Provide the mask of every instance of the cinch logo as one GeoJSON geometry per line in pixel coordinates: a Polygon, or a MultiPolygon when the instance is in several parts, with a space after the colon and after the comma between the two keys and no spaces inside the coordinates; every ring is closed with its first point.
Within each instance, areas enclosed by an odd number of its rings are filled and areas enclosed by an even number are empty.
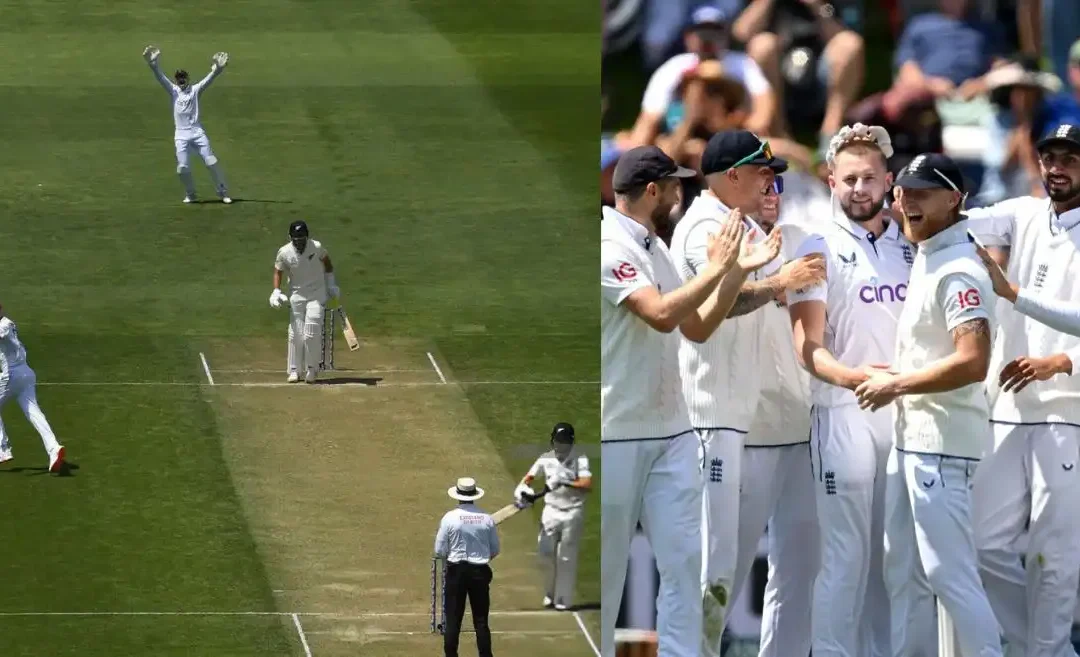
{"type": "Polygon", "coordinates": [[[906,293],[909,285],[903,283],[894,286],[886,285],[881,285],[877,286],[867,285],[862,287],[859,292],[859,299],[865,303],[873,303],[877,302],[882,303],[904,302],[906,299],[906,293]]]}

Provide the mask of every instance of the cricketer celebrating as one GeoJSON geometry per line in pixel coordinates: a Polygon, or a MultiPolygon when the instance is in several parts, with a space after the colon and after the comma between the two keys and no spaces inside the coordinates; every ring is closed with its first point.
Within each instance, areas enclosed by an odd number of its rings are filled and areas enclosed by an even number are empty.
{"type": "Polygon", "coordinates": [[[768,144],[747,131],[726,131],[715,134],[706,145],[701,164],[707,187],[688,209],[675,228],[672,238],[672,255],[685,281],[691,279],[708,264],[707,246],[710,233],[718,231],[725,220],[742,221],[754,249],[740,260],[728,279],[741,285],[727,318],[719,316],[696,331],[682,330],[686,339],[679,344],[679,360],[684,393],[693,425],[702,443],[706,473],[702,519],[706,548],[703,558],[704,631],[703,650],[705,655],[717,654],[735,576],[738,530],[740,471],[744,436],[750,427],[757,404],[760,385],[760,313],[753,313],[788,288],[796,288],[815,283],[825,271],[814,263],[796,262],[769,279],[745,283],[746,279],[778,255],[781,243],[779,230],[767,238],[763,230],[742,213],[758,214],[764,197],[775,185],[775,176],[788,168],[785,160],[773,157],[768,144]],[[735,273],[742,274],[743,281],[734,280],[735,273]]]}
{"type": "Polygon", "coordinates": [[[679,177],[693,177],[695,172],[679,167],[656,146],[643,146],[623,153],[613,173],[616,208],[604,207],[601,225],[601,447],[605,474],[602,485],[602,553],[601,644],[603,657],[615,657],[615,628],[623,594],[631,541],[639,521],[653,549],[660,577],[657,618],[658,657],[699,657],[702,631],[701,552],[701,472],[697,437],[693,432],[683,396],[678,363],[679,336],[675,331],[726,316],[741,283],[741,274],[728,283],[726,274],[736,266],[743,229],[741,222],[727,221],[708,245],[708,264],[685,286],[666,246],[658,237],[680,197],[679,177]]]}
{"type": "Polygon", "coordinates": [[[883,578],[885,467],[892,441],[892,422],[888,414],[860,410],[853,390],[870,377],[871,365],[888,363],[894,355],[896,326],[906,294],[914,250],[897,223],[883,213],[885,195],[892,182],[886,160],[893,152],[888,133],[882,127],[857,124],[845,127],[832,139],[827,155],[835,214],[796,251],[796,255],[823,253],[827,264],[827,282],[788,294],[796,355],[812,377],[811,454],[821,541],[821,568],[815,582],[812,624],[812,650],[815,657],[883,657],[890,654],[888,600],[883,578]]]}
{"type": "MultiPolygon", "coordinates": [[[[36,373],[28,366],[26,358],[26,350],[19,338],[16,324],[8,317],[3,314],[3,307],[0,305],[0,409],[8,400],[15,399],[26,417],[40,436],[48,455],[48,468],[50,472],[58,472],[64,463],[65,448],[59,443],[38,403],[36,396],[36,373]]],[[[0,419],[0,464],[14,459],[9,437],[0,419]]]]}
{"type": "MultiPolygon", "coordinates": [[[[988,387],[995,449],[979,466],[974,491],[975,530],[984,585],[1010,648],[1028,657],[1059,657],[1076,655],[1069,641],[1080,576],[1080,524],[1077,520],[1077,502],[1080,498],[1080,376],[1080,338],[1058,331],[1002,303],[998,310],[999,324],[988,387]],[[1026,564],[1021,565],[1019,539],[1027,533],[1026,564]]],[[[1034,294],[1076,305],[1080,298],[1080,127],[1062,124],[1037,143],[1042,179],[1050,199],[1024,197],[968,212],[970,229],[990,250],[1008,246],[1008,277],[1034,294]]]]}
{"type": "Polygon", "coordinates": [[[158,81],[172,98],[175,129],[174,137],[177,162],[177,171],[185,190],[184,203],[192,203],[197,199],[193,176],[189,165],[190,151],[197,151],[210,173],[222,202],[228,204],[232,202],[228,194],[226,182],[218,160],[211,148],[209,140],[201,123],[199,102],[201,95],[215,78],[224,70],[229,58],[226,52],[216,53],[212,58],[211,72],[192,86],[187,71],[178,68],[172,82],[159,68],[160,49],[152,45],[145,48],[143,54],[158,81]]]}
{"type": "Polygon", "coordinates": [[[579,546],[584,518],[585,497],[591,486],[591,475],[588,457],[574,449],[575,440],[574,427],[568,423],[560,422],[554,426],[551,435],[551,450],[540,456],[515,490],[515,498],[527,501],[537,495],[530,485],[540,474],[544,477],[546,494],[538,542],[538,554],[544,574],[545,594],[543,605],[563,612],[573,605],[579,546]]]}
{"type": "Polygon", "coordinates": [[[288,226],[290,241],[278,250],[274,266],[273,283],[274,289],[269,300],[271,307],[278,308],[287,301],[290,305],[290,320],[288,331],[287,382],[292,383],[299,381],[299,370],[305,370],[305,383],[312,383],[316,381],[320,360],[321,340],[326,305],[330,299],[338,298],[340,293],[336,283],[332,262],[327,251],[319,241],[310,238],[307,223],[299,219],[288,226]],[[290,295],[286,295],[281,289],[283,272],[289,276],[290,295]]]}
{"type": "Polygon", "coordinates": [[[979,261],[963,215],[964,179],[957,165],[945,155],[925,154],[914,159],[896,179],[897,204],[903,215],[907,237],[918,246],[905,303],[899,322],[894,371],[876,373],[855,390],[862,409],[874,411],[896,405],[895,442],[887,467],[885,579],[890,598],[893,655],[933,655],[934,595],[952,618],[962,655],[985,657],[1002,656],[999,628],[980,579],[972,521],[971,486],[979,460],[990,450],[989,410],[983,382],[989,370],[996,298],[990,278],[979,261]]]}

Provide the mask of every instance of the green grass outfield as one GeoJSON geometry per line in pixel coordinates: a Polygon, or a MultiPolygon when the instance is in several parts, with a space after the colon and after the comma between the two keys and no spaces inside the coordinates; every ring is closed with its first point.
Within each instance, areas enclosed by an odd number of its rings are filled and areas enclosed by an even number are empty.
{"type": "MultiPolygon", "coordinates": [[[[3,410],[17,459],[0,467],[0,656],[270,657],[294,655],[400,657],[441,654],[438,639],[428,633],[430,551],[438,519],[451,505],[444,492],[457,476],[474,474],[488,490],[487,509],[500,507],[558,419],[571,421],[594,450],[599,428],[595,211],[599,9],[594,2],[513,0],[264,1],[157,3],[122,0],[72,3],[0,1],[0,101],[0,213],[0,303],[17,322],[39,380],[38,398],[74,463],[68,477],[46,475],[44,450],[14,403],[3,410]],[[305,218],[333,255],[347,308],[364,346],[350,354],[338,335],[339,377],[377,379],[376,385],[282,386],[287,315],[267,307],[273,256],[294,218],[305,218]],[[175,172],[170,105],[140,56],[148,42],[160,46],[165,71],[184,66],[196,80],[208,70],[211,53],[228,50],[230,66],[202,98],[204,124],[238,203],[185,206],[175,172]],[[200,356],[205,356],[216,385],[209,385],[200,356]]],[[[590,656],[584,630],[596,635],[596,614],[537,613],[541,592],[534,560],[536,517],[507,521],[493,589],[496,654],[590,656]]],[[[580,569],[579,596],[584,603],[599,599],[599,499],[592,497],[580,569]]],[[[201,197],[212,198],[208,175],[197,158],[193,164],[201,197]]],[[[472,635],[465,634],[461,654],[472,653],[472,635]]]]}

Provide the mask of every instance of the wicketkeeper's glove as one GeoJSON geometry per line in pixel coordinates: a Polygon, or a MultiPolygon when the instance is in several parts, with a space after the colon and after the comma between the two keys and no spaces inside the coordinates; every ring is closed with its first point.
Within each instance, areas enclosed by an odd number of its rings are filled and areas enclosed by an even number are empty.
{"type": "Polygon", "coordinates": [[[148,45],[143,52],[143,56],[145,60],[149,63],[156,64],[157,60],[160,55],[160,49],[152,45],[148,45]]]}
{"type": "Polygon", "coordinates": [[[229,60],[229,56],[227,52],[219,52],[212,56],[213,63],[221,68],[225,68],[229,60]]]}

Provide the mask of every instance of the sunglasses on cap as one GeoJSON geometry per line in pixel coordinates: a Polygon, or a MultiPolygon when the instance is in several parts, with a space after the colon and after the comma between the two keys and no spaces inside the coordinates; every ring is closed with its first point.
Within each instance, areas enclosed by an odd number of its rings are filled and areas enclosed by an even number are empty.
{"type": "Polygon", "coordinates": [[[773,157],[773,153],[770,145],[768,141],[762,141],[761,144],[757,150],[751,154],[734,163],[730,168],[731,169],[737,168],[746,164],[760,157],[764,157],[771,160],[773,157]]]}

